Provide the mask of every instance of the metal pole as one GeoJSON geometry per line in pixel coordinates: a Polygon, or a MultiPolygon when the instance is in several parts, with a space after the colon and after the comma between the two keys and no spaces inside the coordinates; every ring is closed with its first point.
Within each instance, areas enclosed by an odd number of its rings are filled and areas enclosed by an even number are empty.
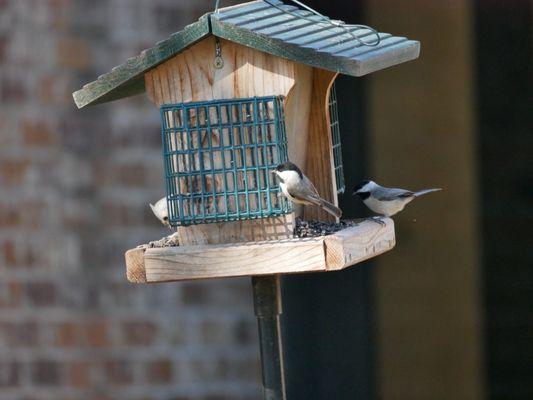
{"type": "Polygon", "coordinates": [[[254,308],[258,323],[262,369],[263,391],[263,396],[264,400],[286,400],[281,332],[280,327],[280,316],[282,312],[282,307],[279,275],[269,275],[265,276],[252,277],[252,281],[254,301],[254,308]]]}

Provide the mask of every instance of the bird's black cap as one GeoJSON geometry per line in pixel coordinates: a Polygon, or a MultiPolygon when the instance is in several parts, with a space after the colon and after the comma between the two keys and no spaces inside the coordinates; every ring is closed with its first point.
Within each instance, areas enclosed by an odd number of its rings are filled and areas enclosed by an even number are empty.
{"type": "Polygon", "coordinates": [[[370,182],[369,180],[366,180],[362,181],[354,187],[353,192],[352,194],[356,195],[356,192],[362,188],[370,182]]]}
{"type": "Polygon", "coordinates": [[[279,172],[288,171],[295,171],[299,174],[300,178],[303,178],[303,174],[299,167],[293,163],[289,161],[278,165],[275,169],[275,170],[279,172]]]}

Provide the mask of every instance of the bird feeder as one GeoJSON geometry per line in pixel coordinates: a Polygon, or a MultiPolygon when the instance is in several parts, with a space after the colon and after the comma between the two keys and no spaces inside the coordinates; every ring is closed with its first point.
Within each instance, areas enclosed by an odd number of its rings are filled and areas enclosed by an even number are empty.
{"type": "Polygon", "coordinates": [[[280,193],[275,177],[269,172],[278,164],[290,160],[302,168],[323,198],[338,206],[337,194],[344,190],[340,142],[341,132],[339,128],[333,84],[338,73],[357,77],[417,58],[419,54],[419,42],[375,31],[367,27],[347,24],[274,0],[259,0],[220,9],[203,17],[75,92],[74,99],[79,108],[145,93],[160,111],[162,130],[162,151],[170,225],[177,228],[178,247],[131,249],[126,255],[128,278],[134,282],[159,282],[193,279],[280,274],[299,272],[339,270],[392,249],[395,244],[393,222],[387,219],[383,225],[368,221],[330,236],[305,239],[293,239],[294,216],[329,221],[332,217],[315,207],[293,207],[280,193]]]}

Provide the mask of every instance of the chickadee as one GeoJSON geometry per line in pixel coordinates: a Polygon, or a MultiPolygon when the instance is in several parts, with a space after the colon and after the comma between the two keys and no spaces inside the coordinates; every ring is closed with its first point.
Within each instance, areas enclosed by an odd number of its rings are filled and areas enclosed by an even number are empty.
{"type": "Polygon", "coordinates": [[[167,204],[167,199],[168,198],[164,197],[163,198],[159,200],[154,204],[156,205],[149,204],[152,211],[156,217],[160,220],[163,225],[171,229],[171,227],[169,221],[168,211],[167,204]]]}
{"type": "Polygon", "coordinates": [[[387,217],[391,217],[404,209],[405,206],[417,197],[433,192],[443,190],[439,188],[431,189],[427,189],[415,192],[403,189],[389,188],[383,187],[372,181],[367,180],[362,182],[354,188],[353,195],[357,195],[364,203],[367,207],[376,213],[387,217]]]}
{"type": "Polygon", "coordinates": [[[293,162],[286,162],[279,165],[271,172],[279,178],[281,191],[287,198],[293,202],[302,204],[319,206],[325,211],[339,219],[343,212],[336,206],[320,197],[316,189],[312,183],[293,162]]]}

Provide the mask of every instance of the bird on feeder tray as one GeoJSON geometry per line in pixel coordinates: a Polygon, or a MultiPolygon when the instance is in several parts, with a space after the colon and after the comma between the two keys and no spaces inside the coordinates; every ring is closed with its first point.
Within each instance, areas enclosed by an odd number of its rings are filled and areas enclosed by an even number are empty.
{"type": "Polygon", "coordinates": [[[169,221],[167,202],[167,198],[163,197],[154,204],[156,205],[149,204],[150,207],[155,216],[160,220],[162,224],[170,229],[171,229],[171,227],[169,221]]]}
{"type": "Polygon", "coordinates": [[[386,217],[390,217],[403,210],[405,206],[417,197],[433,192],[443,190],[439,188],[427,189],[414,192],[404,189],[383,187],[372,181],[367,180],[358,184],[354,189],[353,194],[359,197],[369,209],[378,214],[386,217]]]}
{"type": "Polygon", "coordinates": [[[340,218],[342,214],[341,210],[333,204],[321,198],[313,184],[302,172],[298,166],[291,162],[286,162],[279,165],[271,172],[277,176],[280,181],[279,185],[282,191],[283,195],[293,202],[306,205],[315,205],[337,218],[340,218]]]}

